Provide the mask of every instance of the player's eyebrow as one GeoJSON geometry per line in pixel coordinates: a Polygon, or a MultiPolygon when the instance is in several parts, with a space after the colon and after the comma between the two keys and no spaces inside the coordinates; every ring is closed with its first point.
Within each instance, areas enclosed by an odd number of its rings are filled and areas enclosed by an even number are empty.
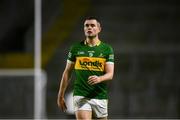
{"type": "Polygon", "coordinates": [[[90,26],[94,27],[95,25],[96,24],[91,24],[85,23],[87,24],[83,25],[87,27],[90,26]]]}

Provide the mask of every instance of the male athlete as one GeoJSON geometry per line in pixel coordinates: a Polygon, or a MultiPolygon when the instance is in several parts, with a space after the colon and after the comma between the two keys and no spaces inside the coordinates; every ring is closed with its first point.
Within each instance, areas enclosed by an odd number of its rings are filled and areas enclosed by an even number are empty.
{"type": "Polygon", "coordinates": [[[87,17],[84,23],[84,30],[86,38],[84,41],[78,43],[73,45],[70,50],[68,56],[66,66],[64,71],[62,77],[59,90],[57,102],[58,106],[65,112],[67,108],[65,102],[64,96],[66,89],[68,85],[68,81],[70,78],[73,68],[76,76],[76,80],[74,82],[73,100],[74,104],[76,119],[80,119],[87,120],[94,118],[103,119],[107,119],[108,113],[108,106],[107,87],[106,83],[108,80],[112,80],[114,72],[114,55],[113,50],[111,46],[101,41],[100,40],[98,36],[101,30],[101,27],[99,22],[96,18],[92,17],[87,17]]]}

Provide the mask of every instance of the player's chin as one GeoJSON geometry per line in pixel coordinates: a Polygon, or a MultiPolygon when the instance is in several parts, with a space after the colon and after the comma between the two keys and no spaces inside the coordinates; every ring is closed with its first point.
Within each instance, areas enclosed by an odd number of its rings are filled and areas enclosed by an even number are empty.
{"type": "Polygon", "coordinates": [[[94,36],[94,34],[90,33],[86,33],[86,36],[94,36]]]}
{"type": "Polygon", "coordinates": [[[96,37],[96,35],[87,35],[87,37],[92,38],[96,37]]]}
{"type": "Polygon", "coordinates": [[[86,34],[87,38],[88,37],[94,36],[91,34],[86,34]]]}

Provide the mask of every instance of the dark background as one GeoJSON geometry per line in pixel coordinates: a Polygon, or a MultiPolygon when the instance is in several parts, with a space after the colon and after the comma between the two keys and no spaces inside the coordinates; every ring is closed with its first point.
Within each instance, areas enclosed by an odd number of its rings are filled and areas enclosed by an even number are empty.
{"type": "MultiPolygon", "coordinates": [[[[46,71],[48,77],[46,95],[46,106],[47,118],[51,119],[56,118],[74,118],[59,110],[57,106],[56,101],[61,75],[64,69],[69,48],[75,41],[80,41],[84,39],[83,26],[85,16],[95,16],[100,19],[102,26],[102,33],[99,35],[101,40],[112,45],[115,53],[115,73],[113,81],[109,81],[109,118],[114,118],[118,119],[127,118],[179,118],[180,116],[180,40],[180,4],[178,0],[120,0],[42,0],[42,69],[46,71]]],[[[33,63],[34,39],[34,0],[0,0],[0,69],[10,69],[33,68],[33,63]]],[[[0,118],[33,118],[33,77],[4,77],[0,76],[0,101],[0,118]]],[[[69,85],[67,93],[71,91],[73,85],[69,85]]]]}

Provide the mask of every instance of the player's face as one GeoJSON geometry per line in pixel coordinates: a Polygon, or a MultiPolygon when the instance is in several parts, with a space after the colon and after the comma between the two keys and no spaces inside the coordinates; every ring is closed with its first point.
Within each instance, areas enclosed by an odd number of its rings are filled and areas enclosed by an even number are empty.
{"type": "Polygon", "coordinates": [[[84,30],[86,37],[96,37],[100,31],[101,30],[100,25],[96,20],[86,20],[84,23],[84,30]]]}

